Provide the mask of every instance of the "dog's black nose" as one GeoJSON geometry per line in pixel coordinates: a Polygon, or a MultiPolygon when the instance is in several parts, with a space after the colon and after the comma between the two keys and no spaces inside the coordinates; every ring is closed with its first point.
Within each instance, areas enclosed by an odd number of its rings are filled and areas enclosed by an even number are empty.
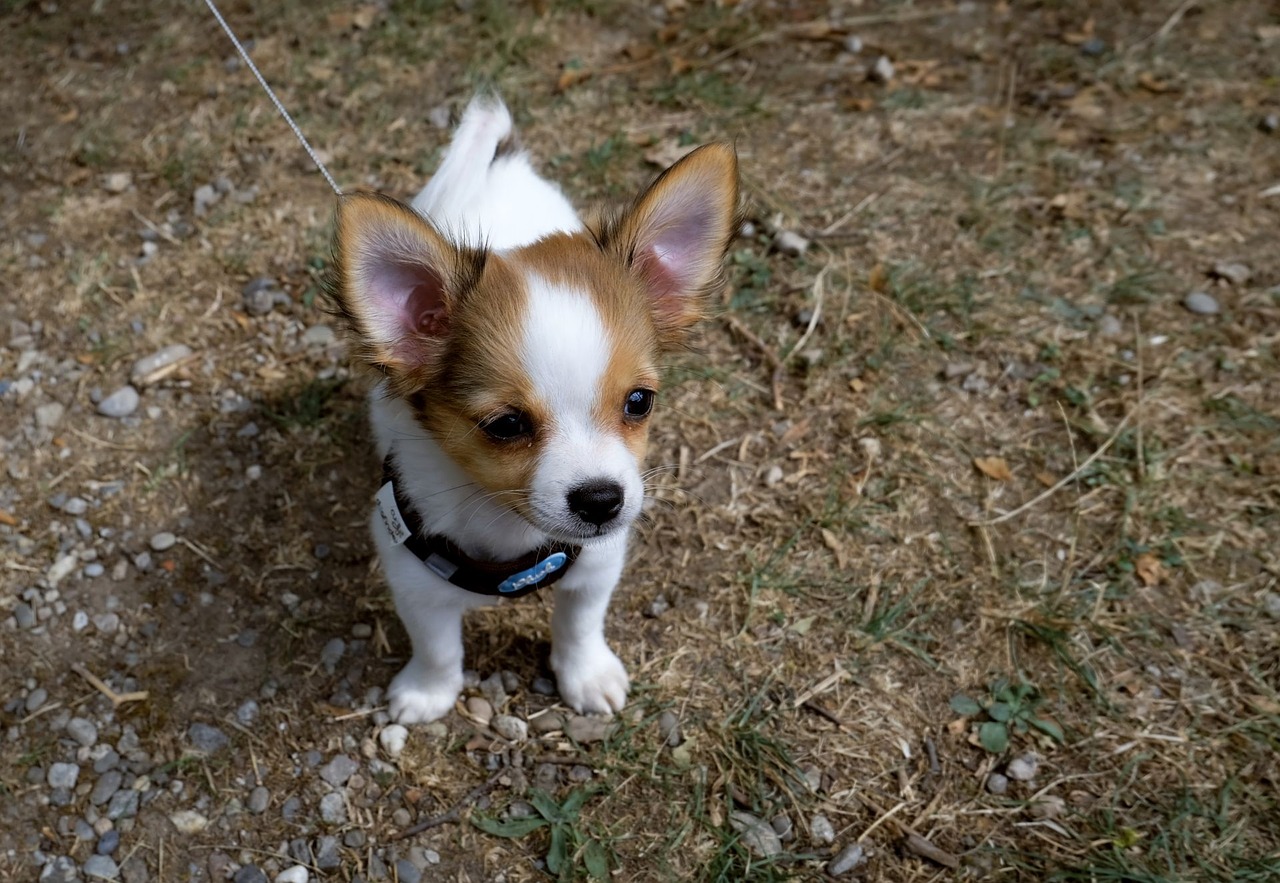
{"type": "Polygon", "coordinates": [[[613,519],[622,510],[624,499],[624,490],[617,482],[604,479],[596,479],[581,484],[568,493],[567,500],[570,511],[585,522],[599,526],[613,519]]]}

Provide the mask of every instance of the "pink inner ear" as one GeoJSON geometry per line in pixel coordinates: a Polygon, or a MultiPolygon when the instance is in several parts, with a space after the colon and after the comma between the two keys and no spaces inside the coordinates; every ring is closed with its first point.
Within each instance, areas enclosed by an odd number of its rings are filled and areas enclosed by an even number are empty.
{"type": "MultiPolygon", "coordinates": [[[[708,252],[714,249],[713,241],[715,220],[709,205],[680,205],[684,212],[660,219],[650,241],[644,244],[634,260],[636,268],[649,285],[651,294],[660,301],[686,296],[699,287],[707,268],[708,252]]],[[[673,310],[678,309],[678,304],[670,304],[673,310]]]]}
{"type": "Polygon", "coordinates": [[[410,356],[406,349],[412,349],[412,338],[421,335],[438,338],[447,332],[447,315],[443,279],[433,268],[422,264],[389,261],[369,267],[367,289],[373,314],[370,319],[377,337],[392,344],[401,356],[410,356]]]}

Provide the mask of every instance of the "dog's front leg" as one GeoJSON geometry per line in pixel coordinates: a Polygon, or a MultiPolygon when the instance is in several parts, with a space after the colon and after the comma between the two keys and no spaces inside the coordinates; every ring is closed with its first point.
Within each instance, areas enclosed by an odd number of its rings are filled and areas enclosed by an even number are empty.
{"type": "Polygon", "coordinates": [[[550,663],[556,677],[561,699],[580,713],[609,713],[623,709],[629,687],[629,678],[621,661],[607,645],[604,634],[604,622],[610,598],[621,572],[625,548],[603,550],[586,549],[574,565],[574,571],[556,585],[552,627],[553,642],[550,663]]]}
{"type": "Polygon", "coordinates": [[[397,611],[409,635],[413,648],[412,658],[392,681],[388,693],[391,717],[401,724],[421,723],[436,720],[452,710],[463,685],[463,662],[462,621],[466,605],[445,602],[441,599],[426,599],[395,591],[397,611]]]}

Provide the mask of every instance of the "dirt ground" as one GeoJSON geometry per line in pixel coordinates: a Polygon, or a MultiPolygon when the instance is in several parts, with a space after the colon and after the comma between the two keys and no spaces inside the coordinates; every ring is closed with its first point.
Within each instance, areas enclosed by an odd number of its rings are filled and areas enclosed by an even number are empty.
{"type": "MultiPolygon", "coordinates": [[[[584,206],[628,196],[688,144],[731,138],[740,155],[750,225],[730,252],[731,283],[665,390],[651,452],[651,503],[611,612],[608,634],[634,677],[631,704],[606,733],[555,729],[509,744],[464,709],[388,748],[381,692],[407,652],[363,526],[378,475],[362,414],[363,381],[348,365],[321,293],[334,197],[199,3],[9,0],[0,19],[0,267],[0,878],[7,880],[445,880],[926,880],[1251,881],[1280,880],[1280,124],[1280,11],[1268,2],[985,3],[408,0],[381,5],[228,2],[224,11],[342,185],[410,197],[435,167],[449,119],[480,86],[497,86],[542,167],[584,206]],[[189,347],[156,371],[134,363],[174,344],[189,347]]],[[[537,596],[474,615],[466,627],[468,664],[486,684],[467,689],[529,722],[562,712],[547,687],[548,599],[537,596]]]]}

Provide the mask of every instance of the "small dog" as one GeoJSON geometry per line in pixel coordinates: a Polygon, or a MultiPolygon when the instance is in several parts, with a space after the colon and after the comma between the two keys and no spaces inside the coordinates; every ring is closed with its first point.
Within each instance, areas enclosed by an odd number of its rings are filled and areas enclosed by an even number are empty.
{"type": "Polygon", "coordinates": [[[354,193],[339,199],[331,296],[357,342],[359,357],[383,375],[369,399],[370,417],[385,473],[370,527],[414,655],[389,688],[390,714],[402,724],[435,720],[453,708],[463,684],[462,616],[470,607],[555,584],[551,663],[562,699],[580,713],[608,713],[622,709],[629,687],[628,673],[603,636],[607,604],[622,571],[629,527],[641,510],[644,488],[640,471],[663,357],[680,345],[721,275],[723,259],[737,226],[738,178],[735,152],[726,144],[708,144],[675,163],[621,213],[588,227],[556,186],[538,176],[516,139],[508,109],[494,98],[471,102],[435,175],[409,206],[378,194],[354,193]]]}

